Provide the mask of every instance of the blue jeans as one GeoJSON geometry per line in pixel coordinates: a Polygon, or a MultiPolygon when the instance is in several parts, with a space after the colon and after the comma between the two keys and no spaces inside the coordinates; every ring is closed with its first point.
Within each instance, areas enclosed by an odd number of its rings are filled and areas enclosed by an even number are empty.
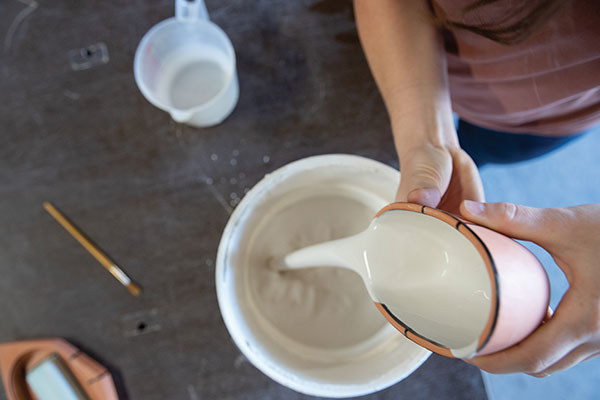
{"type": "Polygon", "coordinates": [[[548,153],[580,137],[588,131],[574,135],[559,137],[550,137],[528,134],[516,134],[492,130],[471,124],[463,120],[459,120],[457,129],[460,146],[467,152],[479,167],[489,163],[505,164],[518,162],[534,158],[548,153]]]}

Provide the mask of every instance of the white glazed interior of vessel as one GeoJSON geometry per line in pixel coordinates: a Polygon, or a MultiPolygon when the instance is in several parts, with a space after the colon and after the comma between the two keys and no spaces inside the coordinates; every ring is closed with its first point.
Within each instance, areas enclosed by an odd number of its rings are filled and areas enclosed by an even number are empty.
{"type": "Polygon", "coordinates": [[[491,286],[489,273],[483,260],[473,244],[454,227],[434,217],[410,211],[392,210],[383,214],[375,221],[372,228],[378,230],[376,247],[367,242],[363,246],[380,249],[369,253],[369,263],[372,267],[372,287],[380,302],[384,303],[393,314],[422,336],[445,347],[452,349],[472,348],[469,353],[474,353],[481,334],[489,318],[491,310],[491,286]],[[396,268],[381,268],[393,262],[396,268]]]}

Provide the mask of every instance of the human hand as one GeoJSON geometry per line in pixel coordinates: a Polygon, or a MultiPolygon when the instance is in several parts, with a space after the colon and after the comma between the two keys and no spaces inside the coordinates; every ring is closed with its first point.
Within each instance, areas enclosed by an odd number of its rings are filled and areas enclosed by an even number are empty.
{"type": "Polygon", "coordinates": [[[600,204],[584,205],[575,207],[554,209],[540,209],[505,203],[483,203],[465,202],[460,207],[461,213],[465,218],[511,237],[536,243],[548,251],[565,274],[570,286],[552,316],[520,343],[505,350],[493,354],[475,357],[466,361],[486,371],[493,373],[506,373],[523,372],[536,377],[544,377],[571,367],[596,356],[600,355],[600,262],[600,204]]]}
{"type": "Polygon", "coordinates": [[[396,197],[396,201],[406,201],[439,208],[459,215],[459,206],[463,200],[484,201],[483,185],[476,166],[467,153],[458,146],[435,146],[428,144],[422,144],[405,150],[399,156],[401,167],[401,182],[396,197]]]}

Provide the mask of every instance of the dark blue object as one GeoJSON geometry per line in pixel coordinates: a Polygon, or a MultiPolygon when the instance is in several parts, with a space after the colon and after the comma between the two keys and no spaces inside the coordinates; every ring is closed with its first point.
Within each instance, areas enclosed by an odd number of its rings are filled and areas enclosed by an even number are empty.
{"type": "Polygon", "coordinates": [[[568,136],[554,137],[541,136],[529,134],[519,134],[497,131],[477,126],[460,119],[457,128],[460,145],[471,157],[475,162],[478,167],[491,163],[503,164],[514,163],[538,157],[553,151],[570,142],[582,136],[585,132],[568,136]]]}

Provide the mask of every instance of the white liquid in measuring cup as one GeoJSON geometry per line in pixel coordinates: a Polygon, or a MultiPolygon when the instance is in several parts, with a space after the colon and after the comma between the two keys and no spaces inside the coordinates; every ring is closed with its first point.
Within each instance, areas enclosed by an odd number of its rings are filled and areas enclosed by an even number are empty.
{"type": "Polygon", "coordinates": [[[181,110],[187,110],[205,104],[219,94],[229,80],[232,71],[227,71],[224,67],[225,63],[224,56],[217,51],[207,47],[197,46],[188,46],[177,51],[166,60],[161,68],[157,85],[157,94],[168,106],[181,110]]]}
{"type": "Polygon", "coordinates": [[[468,345],[476,339],[486,324],[490,309],[491,287],[484,262],[472,244],[453,227],[433,217],[409,211],[391,210],[373,220],[367,230],[354,236],[309,247],[289,254],[283,263],[290,268],[304,268],[318,266],[336,266],[351,269],[361,276],[372,299],[376,302],[383,304],[399,319],[418,333],[450,348],[460,348],[468,345]]]}
{"type": "Polygon", "coordinates": [[[226,81],[226,75],[222,68],[217,64],[211,61],[206,61],[200,60],[183,66],[174,76],[170,85],[170,100],[172,105],[179,109],[189,109],[205,103],[217,95],[224,85],[226,81]]]}

